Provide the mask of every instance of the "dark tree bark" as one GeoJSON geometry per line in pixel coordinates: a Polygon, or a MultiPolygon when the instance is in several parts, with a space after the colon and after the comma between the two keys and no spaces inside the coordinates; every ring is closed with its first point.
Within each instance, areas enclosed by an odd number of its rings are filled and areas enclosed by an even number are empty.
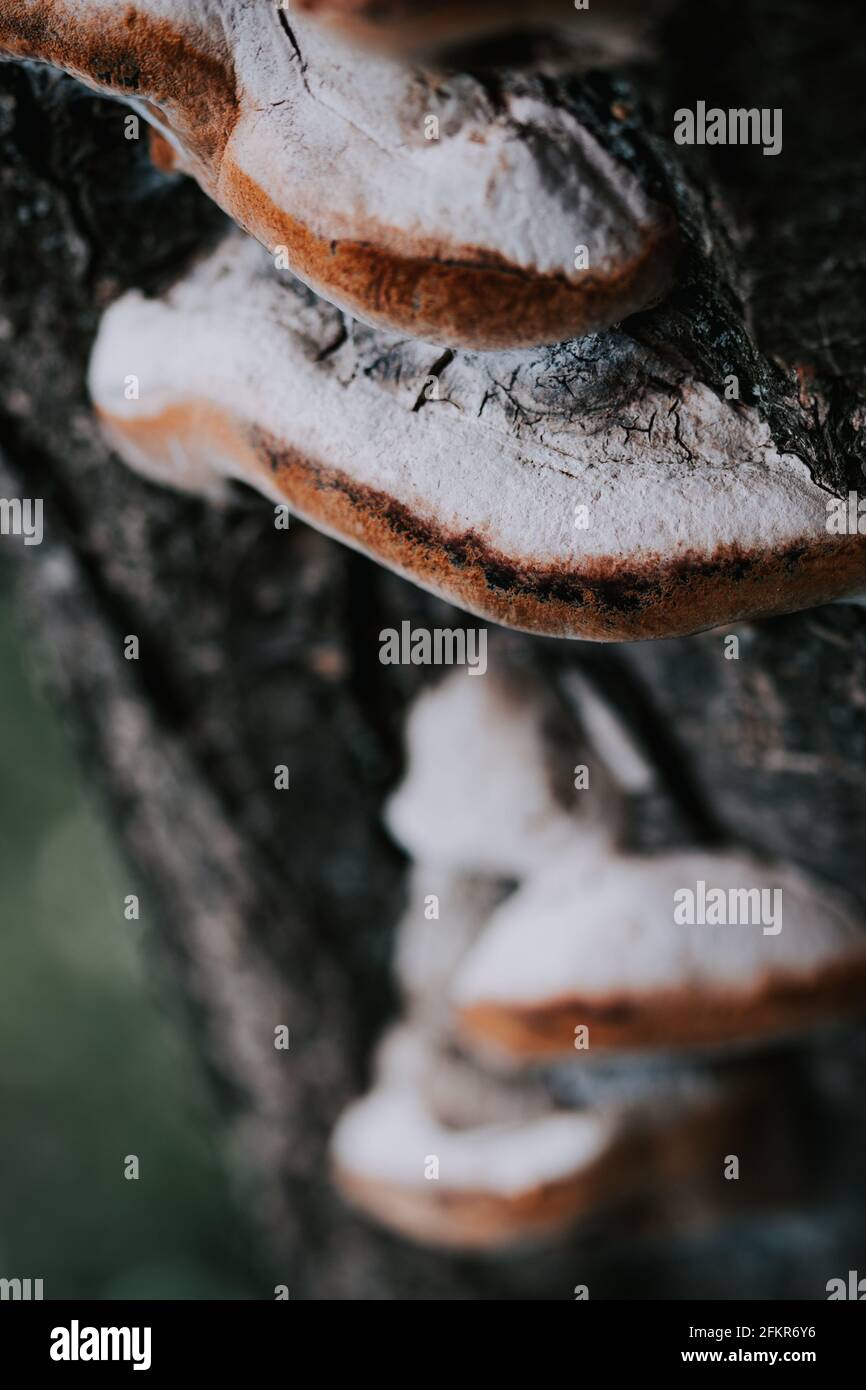
{"type": "MultiPolygon", "coordinates": [[[[18,586],[51,657],[48,675],[76,732],[86,772],[99,784],[177,993],[188,1009],[242,1152],[278,1279],[298,1298],[569,1298],[577,1266],[596,1296],[822,1297],[825,1279],[862,1264],[866,1241],[864,1068],[866,1032],[856,1026],[777,1049],[765,1062],[799,1172],[797,1199],[784,1216],[751,1211],[737,1227],[627,1238],[620,1227],[594,1228],[554,1251],[484,1260],[429,1254],[384,1235],[343,1208],[327,1179],[325,1145],[339,1108],[364,1085],[371,1045],[395,1008],[389,973],[390,938],[404,895],[404,860],[381,830],[381,803],[400,772],[400,732],[409,701],[430,673],[378,663],[378,631],[408,618],[414,625],[455,626],[461,615],[300,524],[275,532],[271,509],[242,490],[223,508],[150,487],[119,465],[94,429],[84,388],[85,361],[101,308],[127,285],[154,289],[221,231],[224,220],[188,182],[152,172],[143,143],[123,140],[123,108],[94,98],[66,78],[4,66],[0,70],[0,444],[0,494],[45,498],[46,540],[37,548],[5,543],[18,586]],[[291,1051],[274,1051],[273,1026],[290,1026],[291,1051]],[[291,793],[273,789],[277,764],[291,768],[291,793]],[[125,635],[140,637],[140,660],[124,660],[125,635]]],[[[665,793],[634,812],[634,844],[729,840],[784,858],[844,888],[864,911],[866,619],[858,606],[839,606],[740,629],[741,660],[724,661],[721,634],[611,649],[513,636],[507,640],[555,686],[577,664],[627,721],[660,771],[665,793]]],[[[749,340],[698,257],[678,297],[632,324],[636,335],[765,388],[769,414],[789,429],[792,415],[779,362],[790,364],[819,291],[815,266],[829,243],[841,261],[852,240],[853,201],[825,191],[853,155],[821,142],[853,75],[846,61],[830,80],[801,40],[803,7],[763,5],[760,25],[731,5],[705,62],[715,64],[721,42],[740,55],[743,82],[753,62],[780,78],[786,62],[821,84],[815,128],[803,124],[803,186],[751,189],[736,158],[715,171],[750,247],[756,338],[749,340]]],[[[860,472],[860,454],[851,447],[851,399],[862,386],[862,337],[849,276],[830,275],[813,362],[831,413],[800,418],[798,437],[827,486],[846,487],[860,472]]],[[[670,48],[672,90],[701,85],[694,30],[679,28],[670,48]]],[[[651,135],[636,136],[626,155],[637,163],[658,157],[651,135]]],[[[861,286],[865,263],[858,244],[850,273],[861,286]]],[[[671,187],[674,178],[660,159],[653,177],[671,187]]]]}

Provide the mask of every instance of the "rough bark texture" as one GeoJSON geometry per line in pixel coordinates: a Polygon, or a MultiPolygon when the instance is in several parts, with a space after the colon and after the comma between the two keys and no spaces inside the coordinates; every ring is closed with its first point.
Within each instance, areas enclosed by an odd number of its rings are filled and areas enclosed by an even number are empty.
{"type": "MultiPolygon", "coordinates": [[[[801,1179],[797,1202],[781,1214],[744,1216],[734,1229],[625,1236],[622,1226],[602,1226],[558,1251],[480,1261],[429,1254],[384,1236],[343,1209],[328,1184],[323,1148],[339,1107],[363,1085],[371,1045],[393,1008],[388,969],[390,933],[403,901],[405,865],[380,828],[381,801],[399,773],[401,718],[427,671],[378,664],[378,630],[405,620],[436,627],[461,621],[455,612],[300,525],[275,532],[270,507],[242,491],[223,509],[157,490],[122,469],[94,433],[83,386],[85,359],[101,307],[126,285],[157,286],[224,224],[191,184],[151,172],[144,143],[123,140],[123,107],[97,100],[65,78],[3,66],[0,70],[0,495],[45,498],[46,538],[39,548],[3,541],[52,656],[50,676],[75,725],[87,771],[100,783],[155,927],[254,1176],[250,1190],[292,1298],[569,1298],[575,1282],[589,1283],[593,1297],[823,1297],[826,1279],[862,1265],[866,1242],[864,1081],[866,1031],[856,1028],[777,1050],[765,1061],[801,1179]],[[273,1025],[290,1025],[291,1052],[274,1052],[273,1025]],[[275,765],[291,767],[291,793],[273,790],[275,765]],[[140,660],[123,660],[123,637],[140,636],[140,660]]],[[[865,273],[854,187],[864,188],[860,48],[843,45],[827,61],[804,5],[725,6],[703,46],[701,6],[671,31],[669,90],[725,104],[740,83],[751,105],[785,105],[787,139],[802,141],[802,183],[749,185],[741,155],[717,159],[711,175],[725,210],[687,188],[638,112],[605,138],[668,191],[694,226],[712,215],[716,247],[732,214],[740,243],[729,282],[695,249],[675,297],[628,327],[660,350],[680,352],[715,384],[736,370],[782,435],[794,433],[824,483],[842,490],[863,477],[853,418],[863,376],[862,327],[856,312],[865,273]],[[811,384],[806,406],[794,397],[792,369],[807,364],[811,384]],[[748,278],[751,326],[745,327],[732,285],[748,278]]],[[[778,855],[844,887],[864,909],[866,618],[861,608],[840,606],[742,629],[739,662],[724,660],[721,634],[618,649],[510,638],[554,683],[577,662],[627,719],[662,772],[667,794],[638,809],[631,832],[637,845],[729,839],[778,855]]],[[[588,79],[574,99],[600,112],[612,93],[608,78],[588,79]]]]}

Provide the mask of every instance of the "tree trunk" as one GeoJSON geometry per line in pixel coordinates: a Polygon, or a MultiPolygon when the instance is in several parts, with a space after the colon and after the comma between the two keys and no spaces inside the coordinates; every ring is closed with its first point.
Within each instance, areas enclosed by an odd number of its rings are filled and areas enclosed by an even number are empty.
{"type": "MultiPolygon", "coordinates": [[[[752,1211],[739,1227],[629,1240],[618,1227],[587,1231],[553,1251],[484,1259],[436,1255],[392,1239],[350,1213],[334,1194],[327,1171],[326,1140],[342,1105],[364,1087],[371,1046],[396,1007],[389,971],[391,936],[404,896],[404,861],[381,827],[381,804],[400,772],[402,720],[429,672],[378,663],[378,631],[389,625],[455,626],[462,615],[299,523],[276,532],[271,509],[242,489],[223,507],[153,488],[118,464],[93,427],[84,386],[85,361],[101,308],[126,286],[155,288],[220,231],[225,221],[189,182],[152,172],[143,143],[123,139],[123,110],[46,71],[0,68],[0,184],[3,194],[0,306],[0,494],[45,499],[44,544],[5,544],[25,603],[51,655],[50,676],[140,887],[143,915],[157,936],[224,1101],[278,1276],[296,1298],[569,1298],[578,1266],[596,1296],[823,1297],[823,1280],[861,1262],[866,1221],[861,1185],[866,1142],[863,1084],[866,1032],[856,1026],[778,1049],[767,1063],[798,1161],[799,1197],[784,1218],[752,1211]],[[289,1025],[290,1051],[274,1050],[273,1028],[289,1025]],[[275,790],[274,769],[290,768],[291,791],[275,790]],[[139,637],[139,659],[125,659],[126,636],[139,637]]],[[[620,712],[660,772],[665,792],[636,810],[631,831],[636,846],[730,839],[789,861],[843,888],[864,912],[866,621],[861,607],[839,606],[740,628],[740,661],[724,660],[722,634],[609,648],[515,636],[507,640],[557,688],[578,667],[620,712]]],[[[819,145],[827,123],[813,102],[817,130],[801,187],[756,196],[733,166],[728,188],[749,224],[758,316],[769,355],[784,351],[794,312],[805,315],[824,238],[845,236],[852,208],[821,201],[815,186],[841,152],[819,145]],[[805,214],[784,286],[773,273],[793,199],[805,214]]],[[[822,370],[835,374],[836,405],[851,391],[855,295],[840,273],[823,300],[822,370]]],[[[744,78],[772,52],[797,72],[799,30],[784,6],[765,5],[736,41],[744,78]]],[[[718,320],[687,328],[676,302],[635,329],[679,347],[699,330],[710,341],[718,320]]],[[[847,485],[852,454],[829,429],[814,443],[817,471],[847,485]]],[[[669,51],[676,86],[696,52],[689,25],[669,51]]]]}

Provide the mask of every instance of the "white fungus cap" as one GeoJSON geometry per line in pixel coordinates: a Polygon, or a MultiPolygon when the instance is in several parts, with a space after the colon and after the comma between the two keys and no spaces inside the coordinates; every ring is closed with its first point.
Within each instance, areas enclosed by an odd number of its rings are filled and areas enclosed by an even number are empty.
{"type": "Polygon", "coordinates": [[[765,863],[745,854],[695,851],[639,857],[606,852],[589,866],[578,845],[576,855],[560,854],[535,873],[495,912],[457,971],[451,997],[472,1036],[488,1036],[525,1055],[573,1049],[575,1028],[584,1023],[596,1045],[672,1047],[728,1042],[793,1031],[823,1014],[831,1018],[863,1007],[866,960],[864,924],[828,886],[814,884],[790,867],[765,863]]]}
{"type": "Polygon", "coordinates": [[[659,298],[673,279],[675,220],[573,115],[566,100],[552,100],[545,86],[503,83],[496,101],[473,74],[431,72],[373,52],[360,53],[292,7],[238,0],[149,0],[54,0],[46,17],[37,5],[13,4],[0,11],[0,53],[52,62],[133,103],[171,146],[177,160],[242,227],[271,249],[283,246],[290,270],[347,311],[391,329],[458,345],[486,348],[553,342],[613,323],[659,298]],[[575,263],[575,245],[587,247],[588,263],[575,263]]]}
{"type": "Polygon", "coordinates": [[[218,491],[225,477],[241,479],[324,530],[459,605],[509,625],[561,635],[613,638],[670,635],[760,612],[785,611],[863,588],[864,554],[858,536],[827,536],[827,497],[800,458],[779,454],[757,410],[723,401],[698,381],[661,380],[662,364],[635,359],[628,369],[650,377],[635,393],[629,437],[591,407],[608,371],[617,379],[617,357],[646,351],[621,339],[593,347],[585,371],[568,344],[534,353],[458,354],[443,364],[441,350],[430,343],[400,341],[346,324],[337,310],[292,283],[281,283],[264,251],[240,237],[231,237],[160,299],[130,292],[104,314],[90,364],[89,389],[111,439],[127,463],[153,478],[185,488],[218,491]],[[582,506],[592,524],[575,526],[582,506]]]}

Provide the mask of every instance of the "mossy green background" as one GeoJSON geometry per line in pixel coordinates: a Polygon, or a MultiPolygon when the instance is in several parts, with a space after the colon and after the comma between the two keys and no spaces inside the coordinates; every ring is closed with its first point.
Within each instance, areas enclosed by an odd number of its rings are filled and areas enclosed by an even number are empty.
{"type": "Polygon", "coordinates": [[[224,1162],[224,1136],[179,1009],[167,1007],[148,947],[146,911],[138,923],[124,920],[123,899],[138,887],[112,845],[60,719],[34,680],[34,650],[21,631],[10,594],[0,586],[0,1277],[43,1278],[45,1298],[202,1298],[273,1297],[272,1283],[263,1272],[254,1234],[245,1222],[224,1162]],[[130,1153],[140,1158],[138,1181],[124,1178],[124,1157],[130,1153]]]}

